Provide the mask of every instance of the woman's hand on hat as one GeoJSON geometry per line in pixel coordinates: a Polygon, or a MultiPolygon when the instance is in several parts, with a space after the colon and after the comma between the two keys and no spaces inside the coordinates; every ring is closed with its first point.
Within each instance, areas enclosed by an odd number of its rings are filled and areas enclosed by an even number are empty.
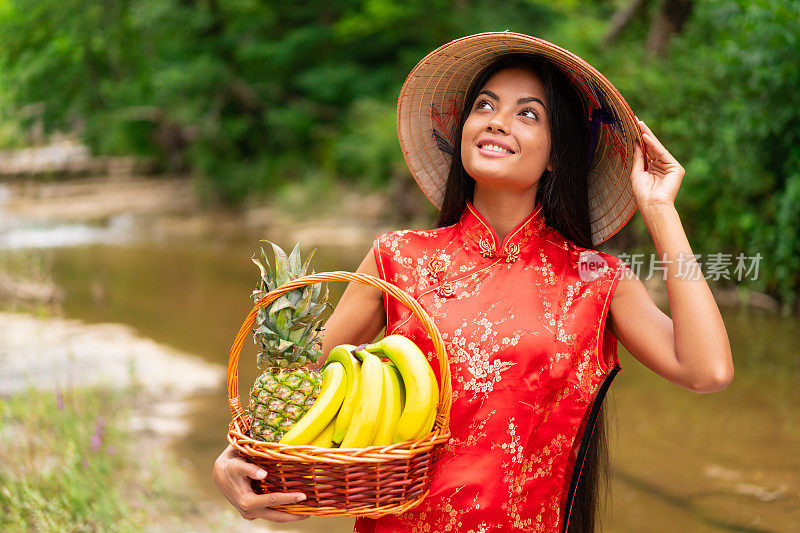
{"type": "Polygon", "coordinates": [[[680,164],[658,140],[646,124],[636,118],[644,143],[645,149],[644,154],[638,143],[635,144],[633,167],[631,178],[633,192],[638,208],[644,214],[647,210],[666,206],[673,207],[676,196],[685,173],[685,169],[680,164]]]}
{"type": "Polygon", "coordinates": [[[274,506],[296,503],[305,499],[305,495],[301,493],[280,493],[256,494],[253,490],[250,483],[250,479],[263,480],[267,473],[258,466],[243,459],[238,455],[233,447],[229,445],[216,460],[213,469],[213,479],[220,490],[230,502],[245,519],[252,520],[259,518],[279,523],[283,523],[306,519],[308,515],[296,515],[271,509],[274,506]]]}

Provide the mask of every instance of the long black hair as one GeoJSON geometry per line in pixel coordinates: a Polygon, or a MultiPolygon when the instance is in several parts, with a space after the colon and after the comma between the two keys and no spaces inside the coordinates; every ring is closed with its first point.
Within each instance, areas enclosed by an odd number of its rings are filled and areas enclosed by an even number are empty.
{"type": "MultiPolygon", "coordinates": [[[[564,73],[547,60],[532,54],[515,53],[500,56],[481,71],[471,83],[457,123],[452,161],[448,175],[437,227],[450,226],[459,220],[468,200],[473,198],[475,181],[464,169],[460,151],[463,127],[479,91],[494,74],[505,68],[515,67],[528,69],[540,79],[545,89],[549,118],[552,172],[545,169],[537,187],[536,202],[541,204],[546,224],[580,247],[592,248],[587,179],[589,158],[590,134],[581,98],[577,90],[564,73]]],[[[599,521],[599,506],[606,503],[601,497],[608,495],[609,463],[605,416],[602,408],[596,420],[577,487],[569,523],[569,533],[593,533],[599,521]],[[601,494],[600,482],[606,484],[601,494]]]]}

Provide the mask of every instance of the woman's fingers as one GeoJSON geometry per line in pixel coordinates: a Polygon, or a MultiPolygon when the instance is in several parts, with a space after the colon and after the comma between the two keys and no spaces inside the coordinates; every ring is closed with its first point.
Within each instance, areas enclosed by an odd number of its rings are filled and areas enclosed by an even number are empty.
{"type": "Polygon", "coordinates": [[[633,165],[632,172],[635,173],[644,171],[645,167],[645,160],[642,149],[638,143],[639,142],[634,142],[634,148],[633,165]]]}
{"type": "MultiPolygon", "coordinates": [[[[644,148],[644,153],[641,161],[637,160],[634,164],[634,170],[639,170],[643,167],[644,171],[635,175],[639,176],[650,175],[651,179],[647,180],[648,186],[639,189],[641,202],[653,204],[666,204],[674,201],[685,171],[679,163],[655,136],[648,126],[636,116],[636,121],[640,131],[644,148]]],[[[639,147],[634,151],[638,158],[639,147]]]]}
{"type": "Polygon", "coordinates": [[[270,507],[296,503],[302,501],[307,497],[300,492],[283,493],[255,494],[249,480],[254,479],[258,480],[266,478],[267,473],[264,469],[241,458],[230,445],[218,458],[215,462],[213,472],[214,480],[222,493],[240,513],[245,519],[252,520],[260,518],[276,522],[291,522],[306,519],[306,515],[296,515],[275,510],[270,507]]]}
{"type": "Polygon", "coordinates": [[[275,510],[270,508],[276,506],[297,503],[306,499],[305,495],[301,493],[270,493],[268,494],[251,494],[246,496],[241,503],[241,513],[244,518],[250,520],[261,518],[277,522],[288,522],[302,520],[309,517],[306,515],[296,515],[275,510]]]}
{"type": "Polygon", "coordinates": [[[273,522],[284,523],[299,521],[310,517],[307,515],[295,515],[266,508],[262,508],[254,511],[242,511],[241,513],[242,517],[248,520],[265,519],[273,522]]]}
{"type": "Polygon", "coordinates": [[[245,461],[238,457],[231,460],[236,462],[234,468],[238,476],[250,478],[256,480],[262,480],[267,476],[267,471],[255,464],[245,461]]]}
{"type": "Polygon", "coordinates": [[[305,500],[306,496],[302,493],[293,492],[291,493],[279,493],[257,494],[253,493],[245,498],[243,504],[243,508],[252,509],[270,507],[295,503],[305,500]]]}
{"type": "Polygon", "coordinates": [[[645,123],[636,117],[636,119],[642,133],[645,143],[647,155],[654,160],[660,160],[666,162],[678,162],[676,160],[657,138],[645,123]]]}

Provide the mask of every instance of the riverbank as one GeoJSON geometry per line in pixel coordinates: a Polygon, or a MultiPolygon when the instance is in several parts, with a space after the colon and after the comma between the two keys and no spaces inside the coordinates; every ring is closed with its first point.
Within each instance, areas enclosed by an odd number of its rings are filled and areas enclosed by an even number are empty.
{"type": "Polygon", "coordinates": [[[19,313],[0,312],[0,394],[7,395],[21,392],[30,387],[47,390],[67,390],[78,387],[112,387],[120,389],[134,388],[139,391],[141,399],[168,399],[176,401],[191,395],[214,390],[224,378],[224,369],[137,335],[131,328],[121,324],[85,324],[80,321],[54,317],[40,317],[19,313]]]}
{"type": "MultiPolygon", "coordinates": [[[[30,239],[32,230],[48,225],[84,225],[95,230],[94,237],[97,241],[164,240],[223,238],[247,231],[281,235],[287,241],[299,241],[306,245],[333,244],[347,247],[394,227],[397,221],[386,194],[328,180],[321,180],[317,183],[287,186],[268,199],[254,200],[235,211],[203,200],[204,192],[198,188],[197,182],[185,177],[116,176],[80,178],[50,182],[32,179],[16,180],[0,185],[0,242],[15,247],[14,233],[25,231],[30,239]]],[[[421,212],[409,220],[410,227],[426,227],[428,212],[421,212]]]]}
{"type": "Polygon", "coordinates": [[[130,531],[255,531],[251,524],[242,520],[233,510],[204,500],[196,491],[173,444],[191,430],[188,418],[191,400],[195,395],[217,390],[224,377],[224,368],[198,359],[137,335],[131,328],[120,324],[91,324],[55,317],[39,317],[21,313],[0,312],[0,395],[3,406],[0,421],[0,476],[4,488],[0,496],[3,512],[2,527],[3,531],[56,531],[81,527],[130,531]]]}

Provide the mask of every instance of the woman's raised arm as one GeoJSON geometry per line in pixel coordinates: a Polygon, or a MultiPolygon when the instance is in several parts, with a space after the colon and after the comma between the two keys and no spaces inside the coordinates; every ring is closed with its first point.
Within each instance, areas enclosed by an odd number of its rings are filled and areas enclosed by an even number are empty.
{"type": "Polygon", "coordinates": [[[719,310],[707,282],[700,271],[673,203],[684,174],[684,169],[658,140],[644,123],[638,121],[646,147],[645,152],[637,145],[634,157],[634,167],[631,179],[635,198],[660,259],[665,262],[666,282],[671,318],[656,307],[639,278],[629,277],[620,281],[611,303],[612,331],[631,354],[653,371],[684,388],[697,392],[714,392],[726,388],[733,380],[734,370],[729,339],[719,310]]]}

